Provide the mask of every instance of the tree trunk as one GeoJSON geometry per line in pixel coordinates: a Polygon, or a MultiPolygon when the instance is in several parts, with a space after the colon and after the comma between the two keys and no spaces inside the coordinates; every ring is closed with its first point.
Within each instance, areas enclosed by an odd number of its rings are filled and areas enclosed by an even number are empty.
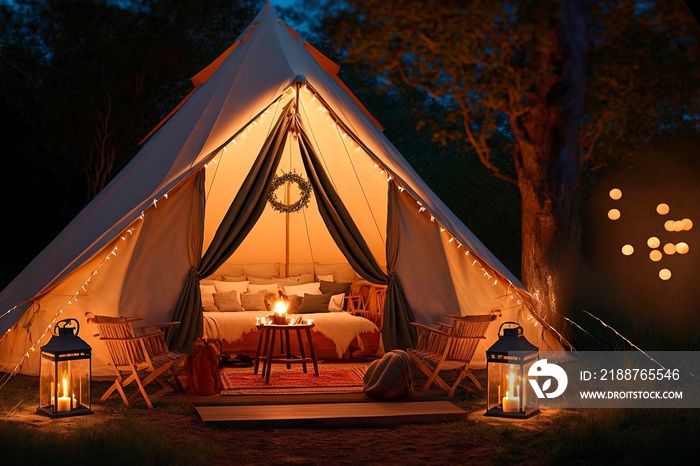
{"type": "Polygon", "coordinates": [[[589,0],[564,0],[559,4],[558,19],[552,29],[554,40],[550,49],[542,48],[543,66],[556,70],[549,77],[551,81],[538,87],[538,104],[527,114],[512,120],[517,142],[516,164],[518,172],[518,184],[522,200],[522,275],[524,284],[534,297],[536,311],[570,341],[571,329],[563,317],[572,315],[576,275],[578,269],[581,239],[578,200],[578,187],[581,158],[578,143],[585,86],[585,71],[584,54],[587,44],[587,25],[589,0]]]}
{"type": "MultiPolygon", "coordinates": [[[[572,311],[575,274],[578,267],[578,256],[580,244],[579,223],[576,205],[576,178],[554,180],[550,178],[521,174],[519,184],[522,200],[522,274],[524,285],[535,298],[535,310],[560,332],[567,340],[571,340],[570,330],[563,316],[570,316],[572,311]],[[556,184],[564,189],[557,194],[556,184]]],[[[529,159],[531,169],[541,168],[543,172],[550,172],[555,164],[539,163],[536,151],[526,150],[523,154],[523,159],[529,159]]]]}

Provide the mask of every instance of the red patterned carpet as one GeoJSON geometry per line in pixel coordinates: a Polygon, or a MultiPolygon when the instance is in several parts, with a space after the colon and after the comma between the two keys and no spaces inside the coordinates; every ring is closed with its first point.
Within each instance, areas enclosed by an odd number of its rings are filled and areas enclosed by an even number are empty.
{"type": "Polygon", "coordinates": [[[319,367],[319,377],[314,376],[312,367],[308,367],[308,374],[303,374],[301,367],[293,367],[289,370],[282,366],[273,368],[268,386],[264,382],[264,378],[259,374],[253,376],[253,368],[245,371],[240,370],[222,369],[221,376],[224,388],[220,394],[225,395],[251,395],[274,394],[305,394],[328,393],[361,393],[365,367],[319,367]]]}

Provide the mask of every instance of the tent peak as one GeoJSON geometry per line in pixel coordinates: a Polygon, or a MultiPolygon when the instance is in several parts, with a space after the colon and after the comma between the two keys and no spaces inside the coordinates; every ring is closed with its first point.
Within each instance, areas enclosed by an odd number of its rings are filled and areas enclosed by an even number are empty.
{"type": "Polygon", "coordinates": [[[291,84],[303,84],[310,85],[309,81],[308,81],[304,75],[298,74],[297,74],[293,80],[291,84]]]}

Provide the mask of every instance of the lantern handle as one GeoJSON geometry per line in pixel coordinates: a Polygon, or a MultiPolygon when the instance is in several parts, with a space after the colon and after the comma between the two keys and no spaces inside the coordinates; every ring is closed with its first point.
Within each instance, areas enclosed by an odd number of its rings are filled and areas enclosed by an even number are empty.
{"type": "Polygon", "coordinates": [[[507,321],[502,323],[499,328],[498,335],[501,336],[505,336],[502,332],[503,327],[506,325],[511,324],[509,325],[514,325],[517,330],[518,336],[522,336],[524,331],[523,327],[521,326],[516,322],[511,321],[507,321]]]}
{"type": "Polygon", "coordinates": [[[79,323],[75,318],[65,319],[60,321],[56,323],[53,330],[53,334],[58,337],[62,329],[68,329],[64,331],[72,330],[74,335],[78,336],[80,327],[79,323]]]}

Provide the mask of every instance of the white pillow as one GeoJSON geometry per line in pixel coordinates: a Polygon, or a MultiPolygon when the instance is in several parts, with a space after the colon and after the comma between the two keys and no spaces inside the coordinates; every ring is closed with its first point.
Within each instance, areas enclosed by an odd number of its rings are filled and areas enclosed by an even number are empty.
{"type": "Polygon", "coordinates": [[[218,311],[218,308],[216,307],[213,295],[216,291],[215,286],[213,285],[200,285],[200,290],[202,301],[202,306],[204,311],[210,311],[208,312],[218,311]]]}
{"type": "Polygon", "coordinates": [[[341,294],[332,295],[328,307],[328,311],[336,312],[343,311],[344,300],[345,294],[341,292],[341,294]]]}
{"type": "Polygon", "coordinates": [[[334,276],[333,274],[330,274],[326,275],[317,275],[318,281],[324,281],[333,282],[334,280],[334,276]]]}
{"type": "Polygon", "coordinates": [[[284,291],[286,295],[295,295],[302,296],[305,294],[321,294],[320,287],[320,282],[316,282],[312,283],[292,286],[284,286],[284,291]]]}
{"type": "Polygon", "coordinates": [[[240,295],[247,292],[248,290],[249,281],[232,282],[222,281],[215,281],[214,285],[216,289],[216,293],[223,293],[233,291],[238,291],[238,300],[240,304],[240,295]]]}
{"type": "Polygon", "coordinates": [[[326,275],[333,274],[334,278],[333,281],[342,282],[353,282],[357,274],[348,263],[338,263],[336,264],[317,264],[315,267],[315,271],[316,275],[326,275]]]}
{"type": "Polygon", "coordinates": [[[278,283],[272,283],[270,284],[248,284],[247,289],[248,293],[257,293],[261,291],[272,292],[276,294],[278,291],[278,283]]]}

